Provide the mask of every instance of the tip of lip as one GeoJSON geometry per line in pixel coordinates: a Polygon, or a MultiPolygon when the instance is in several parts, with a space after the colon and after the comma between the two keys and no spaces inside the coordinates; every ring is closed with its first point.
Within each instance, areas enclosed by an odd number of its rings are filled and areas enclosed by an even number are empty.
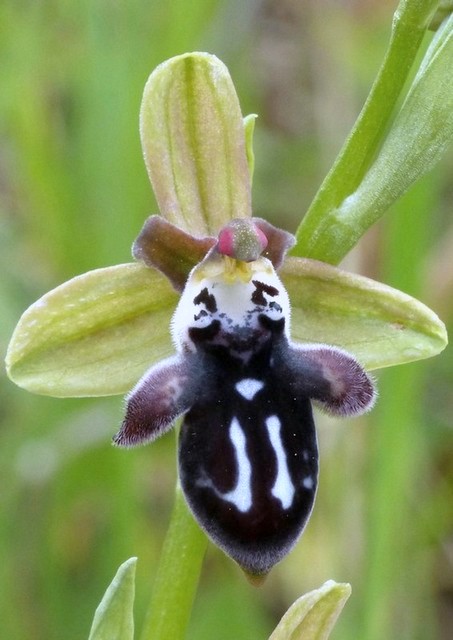
{"type": "Polygon", "coordinates": [[[264,583],[268,575],[268,572],[264,573],[256,574],[249,571],[243,568],[242,569],[246,578],[251,585],[255,587],[261,587],[264,583]]]}

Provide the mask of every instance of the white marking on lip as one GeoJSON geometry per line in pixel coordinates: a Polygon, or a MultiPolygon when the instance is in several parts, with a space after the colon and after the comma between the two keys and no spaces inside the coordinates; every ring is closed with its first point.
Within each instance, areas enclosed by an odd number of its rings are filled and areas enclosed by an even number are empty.
{"type": "Polygon", "coordinates": [[[264,387],[264,383],[262,381],[250,378],[244,378],[238,382],[235,386],[236,391],[241,395],[247,400],[251,401],[258,392],[264,387]]]}
{"type": "Polygon", "coordinates": [[[293,501],[295,490],[289,474],[287,463],[287,457],[283,447],[280,431],[281,425],[280,421],[277,416],[270,416],[265,420],[268,431],[271,444],[275,452],[277,459],[277,476],[272,489],[272,494],[281,502],[283,509],[288,509],[291,505],[293,501]]]}
{"type": "Polygon", "coordinates": [[[252,505],[251,478],[252,472],[252,468],[246,452],[246,439],[243,431],[237,419],[233,418],[230,427],[229,433],[231,441],[235,449],[238,472],[238,477],[236,487],[232,490],[226,493],[218,493],[222,498],[232,503],[242,512],[248,511],[252,505]]]}
{"type": "Polygon", "coordinates": [[[237,419],[233,417],[229,430],[229,435],[235,451],[238,475],[235,489],[225,493],[218,490],[210,478],[206,477],[197,481],[197,485],[211,488],[219,498],[231,503],[235,505],[237,509],[243,513],[247,512],[252,507],[252,499],[251,482],[252,468],[246,452],[246,439],[243,431],[237,419]]]}

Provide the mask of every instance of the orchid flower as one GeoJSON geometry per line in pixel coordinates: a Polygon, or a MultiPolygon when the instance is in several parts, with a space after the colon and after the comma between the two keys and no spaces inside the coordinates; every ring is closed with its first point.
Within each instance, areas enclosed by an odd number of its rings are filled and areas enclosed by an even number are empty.
{"type": "MultiPolygon", "coordinates": [[[[313,506],[317,479],[317,448],[311,401],[333,415],[357,415],[371,408],[376,395],[372,379],[366,371],[433,356],[447,345],[445,326],[430,309],[403,293],[335,267],[370,225],[417,179],[432,167],[453,137],[453,95],[448,82],[453,53],[453,17],[431,22],[438,29],[401,107],[395,108],[407,74],[438,3],[432,0],[422,4],[402,0],[395,14],[389,51],[358,122],[296,233],[297,238],[252,215],[251,188],[254,161],[252,142],[255,115],[243,118],[227,68],[212,55],[197,53],[174,57],[155,70],[146,85],[141,114],[141,133],[145,160],[161,214],[148,219],[133,246],[135,262],[89,272],[66,283],[42,297],[23,314],[12,337],[6,360],[8,375],[18,385],[33,392],[56,396],[97,396],[128,393],[125,419],[114,440],[120,447],[150,441],[168,430],[177,416],[183,414],[179,450],[180,481],[192,514],[211,539],[240,564],[255,585],[296,543],[313,506]]],[[[187,510],[178,487],[175,505],[142,638],[183,637],[206,544],[205,538],[187,510]]],[[[297,633],[307,637],[328,636],[351,588],[331,582],[301,598],[289,610],[270,637],[284,640],[297,633]]],[[[123,564],[97,610],[89,640],[100,640],[121,628],[123,637],[133,638],[133,605],[135,558],[123,564]]]]}
{"type": "Polygon", "coordinates": [[[435,314],[421,303],[394,289],[322,262],[287,255],[288,250],[298,250],[293,236],[252,215],[251,197],[253,116],[243,119],[228,69],[213,55],[198,53],[181,55],[160,65],[151,75],[145,89],[140,120],[145,161],[161,213],[148,219],[133,246],[134,263],[93,271],[69,281],[42,297],[24,313],[13,335],[7,357],[8,375],[20,386],[37,393],[62,397],[118,394],[129,391],[125,420],[114,442],[125,447],[151,441],[169,429],[177,417],[184,414],[179,451],[180,481],[192,513],[210,537],[251,575],[266,574],[295,544],[312,509],[317,483],[317,447],[310,400],[334,415],[357,415],[371,408],[375,398],[374,384],[365,371],[435,355],[446,345],[445,328],[435,314]]]}

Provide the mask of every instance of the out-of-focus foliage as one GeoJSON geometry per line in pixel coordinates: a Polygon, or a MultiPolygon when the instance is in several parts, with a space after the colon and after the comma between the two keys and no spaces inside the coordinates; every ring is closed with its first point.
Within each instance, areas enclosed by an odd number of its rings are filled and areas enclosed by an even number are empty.
{"type": "MultiPolygon", "coordinates": [[[[131,260],[129,248],[147,215],[157,211],[142,159],[138,129],[138,115],[145,78],[160,61],[184,51],[207,50],[219,56],[231,71],[244,113],[258,112],[255,136],[254,214],[294,231],[361,106],[385,49],[394,2],[337,3],[333,1],[239,0],[136,0],[126,3],[50,0],[44,2],[4,0],[0,7],[0,176],[1,345],[3,352],[18,317],[29,304],[57,284],[83,271],[131,260]]],[[[353,594],[334,633],[334,639],[448,638],[449,603],[453,589],[451,559],[452,503],[452,360],[448,349],[436,359],[383,372],[379,377],[380,401],[370,417],[348,423],[318,420],[322,461],[321,484],[313,517],[296,550],[277,568],[261,591],[255,591],[216,549],[208,553],[188,639],[265,639],[292,600],[331,577],[352,583],[353,594]]],[[[148,448],[126,452],[113,449],[109,442],[121,418],[122,399],[59,400],[31,396],[1,377],[0,615],[2,636],[15,640],[74,640],[88,635],[93,612],[115,568],[128,557],[138,556],[136,622],[140,626],[169,514],[174,488],[174,440],[170,435],[148,448]]],[[[414,188],[363,241],[348,261],[346,267],[382,280],[428,303],[451,327],[453,311],[453,229],[451,225],[453,155],[448,156],[436,171],[414,188]]]]}

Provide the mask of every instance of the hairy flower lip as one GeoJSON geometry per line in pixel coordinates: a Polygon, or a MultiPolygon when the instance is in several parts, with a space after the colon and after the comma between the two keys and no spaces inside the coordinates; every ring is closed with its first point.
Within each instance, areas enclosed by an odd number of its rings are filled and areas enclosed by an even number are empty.
{"type": "Polygon", "coordinates": [[[128,395],[124,421],[114,440],[116,444],[127,447],[152,441],[173,427],[177,418],[183,415],[179,439],[178,454],[179,479],[188,505],[197,521],[214,543],[249,573],[265,574],[288,554],[302,534],[314,505],[318,473],[318,456],[311,402],[317,402],[323,411],[341,417],[362,414],[371,408],[375,397],[374,383],[353,355],[331,345],[294,343],[290,339],[290,303],[286,289],[270,261],[259,255],[264,245],[257,233],[253,219],[229,222],[219,233],[219,242],[191,272],[172,320],[171,329],[176,355],[151,366],[128,395]],[[237,277],[231,273],[230,257],[221,254],[224,233],[234,255],[233,270],[242,272],[237,277]],[[235,259],[239,253],[248,258],[258,253],[257,259],[247,262],[235,259]],[[241,266],[246,266],[251,270],[243,277],[241,266]]]}

